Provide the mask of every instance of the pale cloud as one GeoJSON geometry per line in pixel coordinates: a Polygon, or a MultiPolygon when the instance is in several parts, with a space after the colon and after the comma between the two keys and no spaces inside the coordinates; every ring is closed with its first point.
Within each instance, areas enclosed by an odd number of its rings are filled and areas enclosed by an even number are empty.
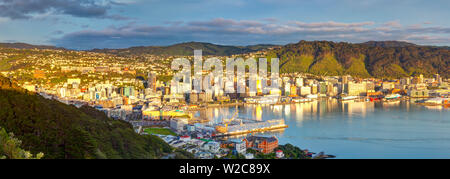
{"type": "Polygon", "coordinates": [[[391,21],[384,23],[384,26],[395,28],[401,28],[402,26],[398,20],[394,21],[391,21]]]}
{"type": "Polygon", "coordinates": [[[165,25],[151,26],[143,24],[131,23],[121,26],[113,26],[100,30],[88,30],[75,32],[66,34],[61,38],[52,40],[56,45],[71,48],[123,48],[132,46],[149,45],[167,45],[189,41],[200,41],[224,44],[242,45],[280,43],[289,43],[296,42],[300,40],[324,40],[354,42],[361,42],[373,40],[403,40],[423,44],[450,43],[450,28],[437,26],[431,27],[428,26],[424,27],[416,25],[410,26],[405,26],[397,21],[391,21],[383,23],[377,23],[369,21],[365,22],[354,22],[350,23],[329,21],[327,22],[313,22],[309,23],[297,21],[293,21],[272,23],[264,20],[257,21],[253,20],[236,20],[230,19],[218,18],[206,21],[197,21],[173,23],[166,23],[165,25]]]}
{"type": "Polygon", "coordinates": [[[127,18],[119,15],[113,14],[108,13],[114,5],[122,5],[124,4],[109,0],[0,0],[0,17],[12,19],[29,19],[35,17],[40,17],[47,16],[51,14],[58,15],[67,15],[75,17],[92,18],[102,18],[106,19],[122,20],[127,18]]]}
{"type": "Polygon", "coordinates": [[[0,23],[4,23],[9,21],[9,19],[7,18],[0,17],[0,23]]]}

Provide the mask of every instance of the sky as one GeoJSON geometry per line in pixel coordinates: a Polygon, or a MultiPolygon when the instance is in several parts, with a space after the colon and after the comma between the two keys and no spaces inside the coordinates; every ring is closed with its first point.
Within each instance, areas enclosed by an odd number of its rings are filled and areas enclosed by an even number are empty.
{"type": "Polygon", "coordinates": [[[422,45],[450,45],[450,1],[446,0],[291,0],[134,0],[0,0],[0,42],[21,42],[33,44],[53,45],[70,49],[80,50],[98,48],[125,48],[135,46],[163,46],[192,41],[203,42],[225,45],[284,44],[295,43],[301,40],[325,40],[339,42],[359,43],[373,40],[377,41],[390,40],[405,41],[422,45]]]}

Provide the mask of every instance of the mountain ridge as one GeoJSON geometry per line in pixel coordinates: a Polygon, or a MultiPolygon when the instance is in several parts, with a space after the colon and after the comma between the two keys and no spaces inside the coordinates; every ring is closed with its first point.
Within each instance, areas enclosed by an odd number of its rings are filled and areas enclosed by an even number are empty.
{"type": "Polygon", "coordinates": [[[16,42],[14,43],[0,43],[0,48],[8,48],[25,49],[43,49],[60,50],[66,50],[65,48],[53,46],[51,45],[35,45],[26,43],[16,42]]]}
{"type": "Polygon", "coordinates": [[[361,77],[394,78],[398,78],[423,74],[428,77],[438,73],[445,77],[450,77],[450,49],[430,46],[421,46],[413,44],[409,44],[393,42],[384,43],[374,42],[359,44],[355,44],[343,42],[319,41],[301,41],[294,44],[289,44],[269,51],[267,57],[272,58],[276,57],[280,59],[280,72],[301,72],[312,73],[318,75],[346,75],[348,74],[361,77]],[[339,63],[337,64],[332,60],[323,61],[322,59],[327,56],[333,58],[339,63]],[[327,69],[335,69],[331,73],[323,68],[314,67],[319,64],[327,69]],[[341,71],[339,66],[344,67],[341,71]],[[300,67],[299,64],[305,64],[300,67]],[[365,71],[370,73],[366,75],[365,71]],[[349,70],[350,66],[353,69],[349,70]],[[311,58],[305,58],[307,56],[311,58]]]}
{"type": "Polygon", "coordinates": [[[93,52],[108,53],[119,55],[143,55],[147,54],[156,55],[175,55],[186,56],[193,55],[193,51],[199,49],[203,49],[203,55],[207,55],[226,56],[245,53],[258,51],[277,46],[277,45],[266,44],[262,44],[243,46],[221,45],[214,44],[205,42],[185,42],[167,46],[140,46],[132,47],[121,49],[96,49],[88,50],[93,52]]]}

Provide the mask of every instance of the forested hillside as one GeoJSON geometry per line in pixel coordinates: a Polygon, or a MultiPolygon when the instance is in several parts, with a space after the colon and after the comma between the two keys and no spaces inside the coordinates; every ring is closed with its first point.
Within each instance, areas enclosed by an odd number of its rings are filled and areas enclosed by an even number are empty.
{"type": "Polygon", "coordinates": [[[273,50],[268,53],[268,57],[276,57],[280,58],[280,72],[305,72],[320,75],[342,75],[347,74],[362,77],[396,78],[421,74],[428,76],[438,73],[445,77],[450,77],[450,71],[449,67],[450,61],[450,50],[444,48],[434,47],[422,46],[401,42],[370,42],[359,44],[343,43],[337,43],[325,41],[300,41],[299,43],[287,45],[273,50]]]}
{"type": "MultiPolygon", "coordinates": [[[[38,95],[30,93],[17,87],[15,83],[6,78],[0,76],[0,127],[4,129],[9,133],[13,133],[18,139],[22,141],[22,149],[29,151],[33,154],[44,153],[44,158],[52,159],[59,158],[67,159],[92,158],[158,158],[169,153],[173,152],[171,147],[159,138],[154,136],[142,136],[135,133],[131,125],[125,122],[116,120],[109,119],[105,114],[90,107],[82,107],[79,109],[73,106],[64,104],[57,101],[46,99],[38,95]]],[[[180,158],[193,157],[183,152],[177,152],[176,156],[180,158]]]]}

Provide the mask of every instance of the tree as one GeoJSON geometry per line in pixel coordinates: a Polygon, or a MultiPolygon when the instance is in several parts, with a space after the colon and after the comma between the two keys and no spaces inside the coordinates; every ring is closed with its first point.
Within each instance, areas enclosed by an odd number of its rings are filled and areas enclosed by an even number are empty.
{"type": "Polygon", "coordinates": [[[11,133],[8,134],[5,129],[1,128],[0,129],[0,159],[41,159],[44,155],[43,153],[39,153],[36,155],[31,154],[29,151],[26,151],[20,148],[22,142],[19,139],[15,138],[13,134],[11,133]]]}

